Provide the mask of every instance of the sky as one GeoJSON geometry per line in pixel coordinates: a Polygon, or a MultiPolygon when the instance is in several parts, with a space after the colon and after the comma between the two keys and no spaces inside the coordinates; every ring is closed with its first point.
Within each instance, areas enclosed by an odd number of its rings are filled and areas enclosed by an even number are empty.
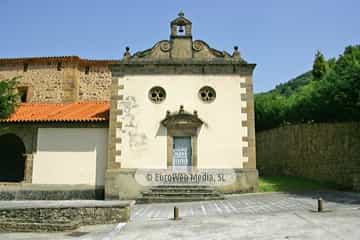
{"type": "Polygon", "coordinates": [[[266,91],[311,69],[315,52],[319,50],[328,58],[339,56],[347,45],[360,44],[360,0],[236,0],[208,1],[202,0],[125,0],[62,0],[58,1],[44,0],[0,0],[0,58],[51,56],[78,55],[83,58],[96,59],[121,59],[126,46],[130,46],[132,53],[150,48],[158,41],[169,38],[169,22],[175,18],[181,9],[193,24],[193,38],[206,41],[211,47],[232,53],[233,46],[237,45],[244,59],[249,62],[257,64],[254,74],[254,92],[266,91]]]}

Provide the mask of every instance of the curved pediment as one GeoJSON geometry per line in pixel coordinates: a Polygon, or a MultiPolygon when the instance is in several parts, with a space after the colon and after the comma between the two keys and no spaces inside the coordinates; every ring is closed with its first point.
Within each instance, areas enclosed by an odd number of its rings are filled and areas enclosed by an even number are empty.
{"type": "Polygon", "coordinates": [[[152,60],[161,59],[169,59],[170,57],[170,53],[171,45],[170,41],[166,40],[163,40],[158,42],[151,48],[147,49],[143,51],[140,51],[134,54],[130,59],[133,60],[138,60],[136,59],[143,60],[141,59],[147,60],[145,59],[149,60],[154,59],[152,60]]]}
{"type": "MultiPolygon", "coordinates": [[[[246,63],[238,53],[238,57],[235,50],[233,55],[225,51],[221,51],[210,47],[206,42],[202,40],[198,40],[192,41],[191,45],[189,50],[185,44],[180,46],[175,46],[171,40],[163,40],[158,42],[151,48],[141,51],[137,52],[133,55],[127,58],[128,61],[147,60],[147,61],[156,60],[165,60],[180,59],[178,58],[173,58],[171,53],[174,48],[179,48],[175,51],[191,51],[190,59],[204,61],[220,60],[237,61],[241,62],[246,63]]],[[[188,57],[183,59],[189,59],[188,57]]]]}
{"type": "Polygon", "coordinates": [[[199,128],[203,123],[203,122],[198,116],[196,111],[192,114],[188,112],[186,112],[183,108],[183,106],[180,106],[180,110],[176,112],[171,113],[170,111],[167,111],[166,117],[161,122],[161,124],[165,126],[167,128],[199,128]]]}
{"type": "Polygon", "coordinates": [[[127,47],[123,61],[125,63],[150,62],[156,62],[165,60],[165,62],[193,62],[191,61],[200,62],[208,62],[210,61],[230,63],[247,63],[241,56],[236,46],[232,54],[212,48],[203,40],[192,40],[192,25],[191,21],[184,17],[184,13],[180,12],[179,17],[170,22],[170,40],[162,40],[158,42],[151,48],[137,52],[132,55],[127,47]]]}
{"type": "Polygon", "coordinates": [[[232,56],[228,53],[225,51],[221,51],[210,47],[205,41],[200,40],[196,40],[192,42],[193,58],[196,59],[225,59],[229,60],[232,59],[232,56]]]}

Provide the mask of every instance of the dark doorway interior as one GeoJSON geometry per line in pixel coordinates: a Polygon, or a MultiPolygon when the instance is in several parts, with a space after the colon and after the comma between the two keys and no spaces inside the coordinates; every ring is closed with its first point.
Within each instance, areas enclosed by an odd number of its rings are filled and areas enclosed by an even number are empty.
{"type": "Polygon", "coordinates": [[[20,138],[13,134],[6,134],[0,136],[0,182],[19,182],[24,180],[25,158],[24,153],[25,155],[25,146],[20,138]]]}

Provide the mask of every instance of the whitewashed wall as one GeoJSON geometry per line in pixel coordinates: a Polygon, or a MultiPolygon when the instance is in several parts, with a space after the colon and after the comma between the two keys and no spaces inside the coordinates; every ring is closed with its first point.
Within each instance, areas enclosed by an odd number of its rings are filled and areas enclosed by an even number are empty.
{"type": "Polygon", "coordinates": [[[34,157],[33,168],[33,183],[44,184],[77,184],[104,185],[104,180],[107,152],[107,128],[38,128],[37,151],[34,157]]]}
{"type": "Polygon", "coordinates": [[[121,166],[125,168],[166,168],[167,149],[166,130],[160,123],[165,117],[167,110],[178,111],[181,104],[185,110],[191,112],[197,109],[199,117],[206,123],[201,127],[198,137],[198,168],[242,168],[243,164],[248,159],[242,156],[242,147],[245,147],[241,137],[247,136],[247,129],[240,124],[247,119],[246,113],[241,113],[241,108],[246,106],[246,101],[241,101],[241,94],[245,92],[245,88],[241,88],[240,83],[245,83],[245,78],[239,76],[221,75],[208,76],[203,75],[135,75],[133,76],[125,76],[118,79],[118,84],[125,86],[119,90],[119,95],[123,95],[123,100],[118,101],[118,109],[123,109],[123,114],[116,119],[122,122],[122,129],[117,129],[116,135],[121,138],[122,142],[117,144],[116,149],[121,151],[121,156],[117,156],[116,162],[121,162],[121,166]],[[148,97],[149,90],[156,85],[164,88],[167,94],[165,101],[159,104],[152,103],[148,97]],[[212,86],[216,92],[216,100],[211,103],[204,103],[198,96],[198,90],[204,86],[212,86]]]}

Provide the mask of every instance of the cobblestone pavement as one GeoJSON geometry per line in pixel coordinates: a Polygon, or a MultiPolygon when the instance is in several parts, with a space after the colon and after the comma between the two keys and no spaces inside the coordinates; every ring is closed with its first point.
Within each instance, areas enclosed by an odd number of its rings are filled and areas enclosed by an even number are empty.
{"type": "Polygon", "coordinates": [[[179,239],[199,239],[214,240],[224,239],[228,240],[235,239],[325,239],[329,240],[336,239],[351,239],[358,240],[360,235],[360,193],[330,192],[309,192],[311,193],[295,194],[267,193],[263,194],[245,194],[227,197],[227,200],[202,202],[152,204],[136,205],[132,207],[131,221],[127,224],[87,226],[80,228],[72,233],[0,233],[0,239],[12,239],[17,240],[34,239],[43,240],[47,239],[82,240],[111,240],[154,239],[158,240],[179,239]],[[330,210],[323,213],[315,213],[317,199],[320,195],[324,199],[325,209],[330,210]],[[172,217],[174,205],[179,207],[182,220],[178,221],[168,220],[172,217]]]}
{"type": "Polygon", "coordinates": [[[254,194],[245,194],[227,197],[227,200],[222,200],[202,202],[178,203],[144,204],[137,205],[133,208],[131,217],[132,221],[143,221],[151,219],[170,219],[173,215],[173,210],[174,206],[179,207],[181,217],[202,216],[230,215],[239,214],[256,214],[273,213],[286,212],[300,210],[316,210],[317,204],[317,199],[321,196],[324,200],[325,208],[331,209],[338,208],[349,208],[360,207],[360,194],[339,192],[308,192],[310,193],[296,194],[282,194],[276,193],[254,194]]]}

